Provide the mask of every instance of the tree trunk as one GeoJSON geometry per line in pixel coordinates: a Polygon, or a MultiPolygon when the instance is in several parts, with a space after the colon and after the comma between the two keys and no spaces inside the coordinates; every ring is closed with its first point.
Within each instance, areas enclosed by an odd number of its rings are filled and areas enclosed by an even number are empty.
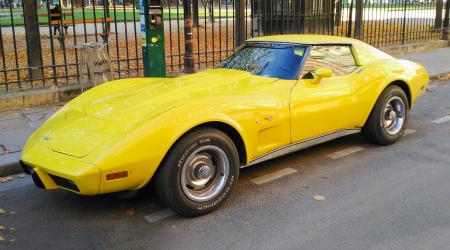
{"type": "Polygon", "coordinates": [[[443,6],[443,0],[436,0],[436,8],[435,25],[435,29],[440,29],[442,26],[442,22],[443,22],[442,18],[443,6]]]}

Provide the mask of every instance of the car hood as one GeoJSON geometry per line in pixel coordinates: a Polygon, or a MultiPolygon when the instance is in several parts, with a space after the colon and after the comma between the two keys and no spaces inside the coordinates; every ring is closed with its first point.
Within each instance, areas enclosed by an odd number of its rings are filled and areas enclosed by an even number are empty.
{"type": "Polygon", "coordinates": [[[119,136],[140,122],[152,119],[163,113],[187,103],[206,98],[215,98],[252,92],[260,86],[272,83],[279,79],[252,75],[246,72],[226,69],[213,69],[190,75],[173,78],[146,78],[124,79],[115,81],[101,85],[86,92],[67,104],[58,115],[57,126],[50,126],[40,140],[40,144],[50,148],[54,151],[61,153],[78,157],[84,157],[101,145],[107,143],[115,136],[119,136]]]}
{"type": "Polygon", "coordinates": [[[107,85],[100,88],[96,91],[95,89],[83,96],[82,104],[86,116],[100,119],[103,121],[109,120],[115,123],[123,130],[139,121],[148,119],[189,102],[193,102],[200,99],[222,97],[228,95],[242,94],[253,89],[258,86],[273,82],[277,80],[276,78],[270,78],[252,75],[246,72],[226,69],[216,69],[212,70],[208,70],[198,73],[175,78],[148,78],[126,79],[115,81],[111,89],[106,89],[107,85]]]}

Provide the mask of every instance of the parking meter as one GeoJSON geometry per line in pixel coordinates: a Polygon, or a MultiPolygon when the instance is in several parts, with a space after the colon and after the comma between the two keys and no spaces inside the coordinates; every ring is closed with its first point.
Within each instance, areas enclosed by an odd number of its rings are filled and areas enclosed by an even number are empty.
{"type": "Polygon", "coordinates": [[[165,77],[166,75],[165,53],[164,32],[163,7],[162,0],[140,0],[140,18],[142,41],[142,45],[144,68],[144,76],[149,77],[165,77]]]}

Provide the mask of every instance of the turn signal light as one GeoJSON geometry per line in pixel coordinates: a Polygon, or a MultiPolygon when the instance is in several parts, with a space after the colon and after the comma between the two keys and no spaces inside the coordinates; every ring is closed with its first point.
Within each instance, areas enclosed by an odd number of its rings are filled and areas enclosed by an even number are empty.
{"type": "Polygon", "coordinates": [[[106,175],[106,179],[107,181],[123,178],[128,177],[128,172],[126,171],[120,171],[122,172],[118,172],[109,174],[106,175]]]}

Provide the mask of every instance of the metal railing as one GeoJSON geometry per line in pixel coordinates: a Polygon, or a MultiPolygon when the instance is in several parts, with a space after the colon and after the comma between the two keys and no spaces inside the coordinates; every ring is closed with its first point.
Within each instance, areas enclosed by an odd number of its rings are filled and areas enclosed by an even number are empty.
{"type": "Polygon", "coordinates": [[[55,6],[64,6],[66,1],[61,0],[53,1],[51,5],[44,1],[44,6],[36,5],[36,0],[23,0],[23,6],[15,6],[13,0],[7,0],[6,8],[0,9],[0,51],[1,55],[0,70],[0,93],[27,89],[67,85],[80,82],[80,52],[77,44],[103,42],[107,44],[107,50],[111,59],[113,78],[137,77],[142,75],[143,70],[139,25],[139,13],[133,1],[113,1],[103,0],[101,5],[93,1],[88,1],[92,4],[87,5],[85,0],[73,1],[71,6],[62,7],[60,11],[55,11],[55,6]]]}
{"type": "MultiPolygon", "coordinates": [[[[449,14],[450,2],[445,0],[198,0],[191,0],[193,15],[193,52],[196,70],[214,67],[233,52],[242,39],[258,36],[277,34],[325,34],[354,37],[378,47],[390,46],[442,39],[448,39],[449,14]]],[[[80,82],[80,52],[75,45],[82,43],[95,42],[107,42],[107,49],[112,65],[113,79],[143,76],[143,68],[138,5],[132,0],[115,0],[89,1],[89,6],[86,0],[72,1],[72,6],[65,6],[66,0],[53,1],[63,7],[59,15],[51,11],[51,7],[45,2],[44,6],[36,6],[36,0],[24,0],[22,5],[14,5],[13,0],[6,0],[6,4],[0,7],[0,93],[36,88],[76,84],[80,82]]],[[[190,1],[164,0],[164,19],[166,58],[166,70],[169,75],[183,71],[184,47],[184,19],[183,5],[190,1]]]]}

